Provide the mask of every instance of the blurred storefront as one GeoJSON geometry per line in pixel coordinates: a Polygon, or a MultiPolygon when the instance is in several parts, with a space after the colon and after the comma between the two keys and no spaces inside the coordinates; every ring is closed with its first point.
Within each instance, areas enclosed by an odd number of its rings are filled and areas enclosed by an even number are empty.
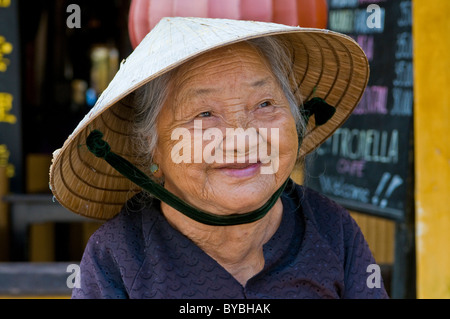
{"type": "MultiPolygon", "coordinates": [[[[48,182],[48,173],[53,151],[59,148],[81,119],[95,103],[98,96],[106,87],[118,69],[119,62],[130,54],[132,50],[128,34],[127,23],[130,0],[71,1],[59,0],[28,1],[2,0],[0,5],[0,193],[4,200],[0,203],[0,260],[4,262],[40,262],[35,268],[12,264],[13,269],[23,269],[22,278],[34,269],[51,277],[58,269],[65,271],[61,265],[55,267],[55,262],[79,261],[88,237],[101,224],[67,216],[74,215],[62,209],[52,197],[48,182]]],[[[8,264],[2,264],[2,271],[9,273],[8,264]]]]}

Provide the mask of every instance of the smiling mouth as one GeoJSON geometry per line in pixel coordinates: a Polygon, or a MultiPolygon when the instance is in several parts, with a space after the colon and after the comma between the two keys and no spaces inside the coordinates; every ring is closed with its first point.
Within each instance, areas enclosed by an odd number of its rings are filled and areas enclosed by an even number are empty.
{"type": "Polygon", "coordinates": [[[262,163],[258,161],[257,163],[235,163],[225,164],[220,166],[216,168],[226,175],[233,177],[249,177],[258,174],[260,170],[262,163]]]}

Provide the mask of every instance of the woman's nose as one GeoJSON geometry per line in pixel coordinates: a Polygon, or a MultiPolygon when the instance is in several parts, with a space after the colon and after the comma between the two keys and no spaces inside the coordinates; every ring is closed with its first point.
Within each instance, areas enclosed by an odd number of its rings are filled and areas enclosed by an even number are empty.
{"type": "Polygon", "coordinates": [[[234,162],[245,162],[248,160],[252,161],[257,159],[258,143],[259,139],[259,135],[256,128],[252,127],[244,128],[239,127],[235,128],[227,128],[225,132],[224,141],[223,139],[224,147],[224,152],[227,159],[233,159],[234,162]]]}

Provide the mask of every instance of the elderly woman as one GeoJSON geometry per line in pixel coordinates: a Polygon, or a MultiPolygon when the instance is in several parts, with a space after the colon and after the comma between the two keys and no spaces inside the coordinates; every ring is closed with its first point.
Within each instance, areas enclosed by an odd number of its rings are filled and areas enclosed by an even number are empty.
{"type": "Polygon", "coordinates": [[[318,193],[295,184],[290,178],[296,163],[317,146],[345,121],[359,100],[367,82],[368,72],[367,58],[354,41],[342,35],[322,30],[311,30],[267,23],[193,18],[168,18],[162,20],[122,65],[115,78],[96,104],[55,156],[51,171],[51,188],[59,202],[76,213],[107,220],[90,239],[82,259],[79,286],[72,291],[74,298],[387,298],[382,282],[376,287],[369,285],[367,267],[375,262],[361,232],[346,210],[318,193]]]}

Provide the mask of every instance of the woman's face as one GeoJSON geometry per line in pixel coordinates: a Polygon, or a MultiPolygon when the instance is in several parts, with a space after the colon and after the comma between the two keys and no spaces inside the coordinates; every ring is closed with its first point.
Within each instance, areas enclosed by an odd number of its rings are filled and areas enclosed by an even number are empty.
{"type": "Polygon", "coordinates": [[[158,140],[154,161],[160,168],[156,177],[164,177],[165,188],[197,208],[217,214],[232,214],[248,212],[258,208],[265,203],[289,176],[295,164],[298,146],[296,125],[286,98],[267,62],[248,44],[242,43],[211,51],[185,64],[178,69],[170,85],[168,98],[157,120],[158,140]]]}

